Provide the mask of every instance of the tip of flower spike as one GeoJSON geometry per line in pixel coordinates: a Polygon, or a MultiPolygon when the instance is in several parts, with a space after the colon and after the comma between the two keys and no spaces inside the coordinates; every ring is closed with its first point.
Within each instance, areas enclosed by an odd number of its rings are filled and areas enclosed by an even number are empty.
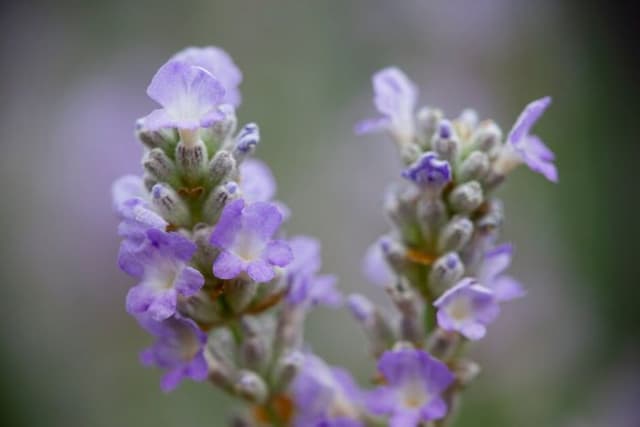
{"type": "Polygon", "coordinates": [[[259,128],[257,124],[253,123],[249,123],[243,127],[239,134],[237,138],[236,149],[243,153],[247,153],[253,148],[258,145],[260,139],[259,128]]]}

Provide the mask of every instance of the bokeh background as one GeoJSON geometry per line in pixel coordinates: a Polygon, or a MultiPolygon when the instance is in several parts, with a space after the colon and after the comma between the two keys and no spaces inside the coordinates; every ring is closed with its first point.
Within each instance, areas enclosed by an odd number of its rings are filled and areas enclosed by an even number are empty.
{"type": "MultiPolygon", "coordinates": [[[[279,196],[294,212],[287,230],[321,237],[324,247],[325,271],[339,275],[345,291],[360,291],[382,302],[383,292],[366,283],[360,272],[360,259],[367,245],[387,228],[380,208],[383,187],[399,175],[393,147],[382,137],[355,138],[352,123],[373,113],[369,75],[385,65],[398,64],[421,86],[421,102],[442,107],[452,116],[470,105],[508,128],[526,102],[549,93],[555,102],[536,130],[557,153],[561,176],[556,187],[535,174],[518,171],[503,190],[508,217],[505,238],[516,243],[517,257],[512,270],[528,285],[529,297],[508,306],[487,337],[472,350],[485,372],[468,393],[457,427],[495,426],[640,427],[640,328],[637,208],[640,195],[637,163],[638,83],[637,12],[627,3],[538,0],[417,1],[349,0],[286,1],[266,0],[203,1],[133,0],[35,1],[1,2],[0,198],[1,256],[0,390],[2,426],[222,426],[233,402],[206,385],[186,383],[170,396],[158,390],[159,372],[140,367],[136,355],[150,340],[124,312],[123,298],[132,281],[116,269],[116,221],[111,211],[110,183],[121,174],[138,172],[141,149],[133,137],[133,122],[153,107],[144,90],[154,72],[171,54],[187,45],[217,44],[230,52],[245,74],[240,119],[259,122],[264,140],[257,154],[271,164],[279,183],[279,196]]],[[[347,365],[364,384],[372,368],[362,333],[345,312],[319,311],[311,316],[307,329],[315,350],[332,363],[347,365]]]]}

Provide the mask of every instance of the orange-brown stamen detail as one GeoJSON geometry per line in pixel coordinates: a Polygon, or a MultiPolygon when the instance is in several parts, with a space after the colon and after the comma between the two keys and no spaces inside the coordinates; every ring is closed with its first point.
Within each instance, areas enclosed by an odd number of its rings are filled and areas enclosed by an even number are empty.
{"type": "Polygon", "coordinates": [[[407,249],[406,254],[407,259],[413,262],[424,265],[429,266],[434,262],[436,258],[434,255],[427,253],[414,249],[407,249]]]}

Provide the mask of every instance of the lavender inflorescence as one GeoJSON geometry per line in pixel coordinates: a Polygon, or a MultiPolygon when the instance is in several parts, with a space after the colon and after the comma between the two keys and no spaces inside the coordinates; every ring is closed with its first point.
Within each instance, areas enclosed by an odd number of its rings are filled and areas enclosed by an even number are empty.
{"type": "Polygon", "coordinates": [[[501,129],[491,121],[479,121],[475,112],[468,110],[448,121],[440,110],[426,107],[416,110],[418,93],[413,83],[398,68],[387,68],[374,75],[375,106],[383,116],[357,124],[357,133],[384,131],[395,141],[405,166],[399,182],[388,191],[384,204],[392,229],[369,248],[364,262],[368,279],[384,287],[396,310],[388,314],[360,294],[350,295],[345,304],[365,330],[378,366],[375,390],[362,390],[345,369],[329,366],[309,349],[303,335],[306,313],[315,306],[341,307],[343,300],[333,276],[321,274],[320,242],[308,236],[288,237],[280,228],[291,213],[283,203],[274,200],[277,185],[267,165],[251,157],[260,143],[259,127],[252,123],[238,129],[235,110],[240,104],[242,75],[229,55],[217,47],[184,49],[160,67],[146,93],[162,106],[137,122],[136,133],[145,147],[142,176],[124,176],[113,185],[114,207],[121,221],[118,230],[122,240],[118,260],[121,269],[139,281],[127,294],[126,309],[156,341],[140,355],[143,364],[164,369],[160,388],[170,392],[184,379],[207,381],[249,405],[231,421],[234,426],[362,427],[445,426],[452,418],[461,392],[479,372],[479,366],[464,355],[465,343],[481,339],[500,311],[500,304],[526,294],[519,282],[504,273],[512,257],[512,245],[497,243],[504,212],[494,192],[516,166],[523,163],[552,181],[558,180],[552,152],[529,131],[551,101],[545,97],[528,105],[504,141],[501,129]]]}

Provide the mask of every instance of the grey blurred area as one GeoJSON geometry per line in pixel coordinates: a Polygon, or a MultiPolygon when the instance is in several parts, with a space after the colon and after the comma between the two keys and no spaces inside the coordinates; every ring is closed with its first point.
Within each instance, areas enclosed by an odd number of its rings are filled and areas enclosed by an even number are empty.
{"type": "MultiPolygon", "coordinates": [[[[370,75],[392,63],[404,69],[421,88],[420,103],[441,106],[450,117],[471,106],[484,118],[494,118],[506,132],[525,103],[548,93],[555,101],[535,130],[557,154],[561,183],[555,187],[536,175],[519,170],[503,190],[508,220],[504,238],[516,244],[514,272],[527,285],[529,296],[507,307],[487,337],[471,351],[484,367],[482,376],[469,391],[456,427],[499,426],[638,427],[640,416],[636,407],[640,376],[640,323],[637,251],[638,174],[633,165],[639,153],[635,133],[638,114],[638,60],[631,6],[621,1],[616,7],[572,1],[480,0],[476,1],[290,0],[180,1],[39,1],[2,3],[0,106],[2,200],[0,204],[2,302],[0,334],[0,388],[5,426],[223,426],[235,403],[206,384],[185,384],[168,396],[159,392],[159,372],[140,367],[136,354],[151,341],[124,311],[124,296],[132,281],[116,268],[117,239],[110,198],[111,181],[125,173],[139,173],[141,148],[133,136],[133,121],[155,107],[144,91],[154,72],[171,54],[188,45],[218,45],[229,52],[244,73],[239,120],[259,122],[263,139],[257,155],[270,164],[279,183],[278,195],[292,210],[288,233],[317,235],[323,242],[324,271],[338,275],[344,292],[360,292],[384,303],[384,293],[366,282],[359,267],[366,247],[387,229],[380,202],[386,185],[398,179],[400,165],[390,143],[380,136],[354,137],[352,124],[372,114],[370,75]]],[[[361,384],[367,385],[374,368],[361,332],[343,311],[318,310],[308,321],[308,337],[314,350],[330,362],[351,368],[361,384]]]]}

